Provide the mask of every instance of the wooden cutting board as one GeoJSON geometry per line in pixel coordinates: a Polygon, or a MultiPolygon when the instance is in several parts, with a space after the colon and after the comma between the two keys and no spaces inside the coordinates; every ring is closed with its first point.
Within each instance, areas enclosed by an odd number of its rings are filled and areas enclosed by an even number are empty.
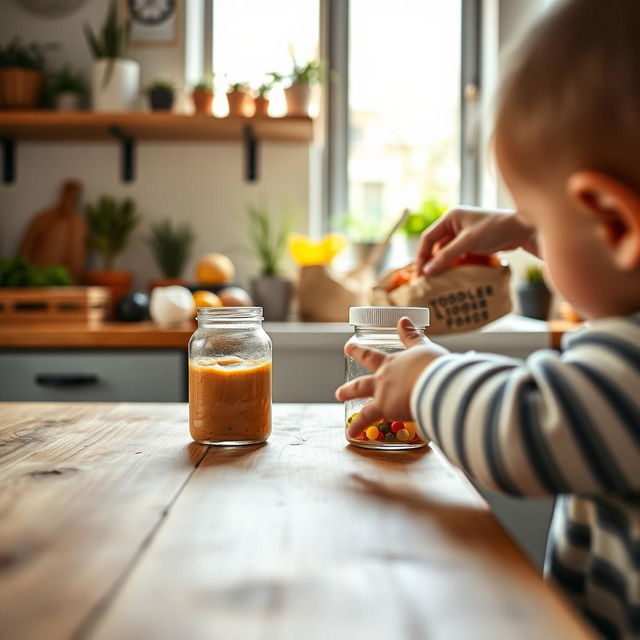
{"type": "Polygon", "coordinates": [[[74,280],[79,280],[85,268],[86,256],[86,237],[87,231],[85,219],[77,210],[81,187],[77,181],[68,180],[63,185],[59,201],[51,207],[35,215],[25,231],[20,250],[30,261],[39,266],[46,266],[54,264],[61,264],[67,266],[74,280]]]}

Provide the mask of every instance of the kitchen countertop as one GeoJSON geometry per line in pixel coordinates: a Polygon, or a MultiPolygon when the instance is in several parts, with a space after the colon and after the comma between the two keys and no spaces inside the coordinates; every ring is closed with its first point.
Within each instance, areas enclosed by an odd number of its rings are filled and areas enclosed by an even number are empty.
{"type": "MultiPolygon", "coordinates": [[[[91,324],[24,324],[16,325],[0,324],[0,348],[186,348],[187,342],[195,327],[190,323],[174,328],[160,328],[150,322],[134,323],[107,322],[91,324]]],[[[474,349],[488,351],[500,351],[505,345],[520,349],[525,354],[536,349],[552,346],[557,349],[562,334],[575,326],[561,321],[543,322],[510,314],[477,332],[436,337],[437,341],[454,350],[474,349]]],[[[345,341],[352,333],[352,328],[346,323],[267,322],[264,326],[274,342],[274,346],[285,348],[341,348],[345,341]]]]}
{"type": "Polygon", "coordinates": [[[567,606],[541,579],[502,529],[470,483],[435,450],[377,453],[344,446],[341,405],[274,405],[274,432],[266,446],[226,448],[205,447],[189,441],[186,404],[41,404],[4,403],[0,407],[0,590],[5,606],[0,607],[0,627],[10,638],[55,640],[59,638],[142,638],[307,639],[522,638],[569,639],[592,637],[567,606]]]}

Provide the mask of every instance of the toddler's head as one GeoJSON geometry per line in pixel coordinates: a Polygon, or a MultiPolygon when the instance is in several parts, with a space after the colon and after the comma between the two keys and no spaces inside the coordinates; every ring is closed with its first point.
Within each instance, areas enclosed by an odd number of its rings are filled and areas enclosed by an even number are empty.
{"type": "Polygon", "coordinates": [[[537,26],[513,56],[501,88],[496,126],[497,162],[522,218],[537,228],[550,279],[556,290],[591,318],[640,311],[640,0],[570,0],[562,3],[537,26]]]}

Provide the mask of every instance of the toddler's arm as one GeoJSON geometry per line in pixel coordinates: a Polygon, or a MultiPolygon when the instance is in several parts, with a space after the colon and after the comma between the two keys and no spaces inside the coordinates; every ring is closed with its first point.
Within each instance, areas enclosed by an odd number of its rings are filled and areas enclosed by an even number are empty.
{"type": "Polygon", "coordinates": [[[551,350],[536,352],[525,362],[495,355],[474,353],[444,355],[426,369],[413,388],[410,408],[424,436],[436,442],[450,459],[485,486],[516,495],[536,495],[572,492],[584,493],[633,492],[640,488],[640,355],[640,325],[632,320],[619,319],[599,322],[568,339],[568,350],[561,356],[551,350]]]}

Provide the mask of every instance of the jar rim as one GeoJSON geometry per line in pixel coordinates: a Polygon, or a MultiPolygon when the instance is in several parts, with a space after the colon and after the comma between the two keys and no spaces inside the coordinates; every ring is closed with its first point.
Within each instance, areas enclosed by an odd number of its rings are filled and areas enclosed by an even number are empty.
{"type": "Polygon", "coordinates": [[[249,320],[254,321],[263,321],[263,307],[238,307],[197,307],[197,320],[199,321],[245,321],[249,320]]]}

